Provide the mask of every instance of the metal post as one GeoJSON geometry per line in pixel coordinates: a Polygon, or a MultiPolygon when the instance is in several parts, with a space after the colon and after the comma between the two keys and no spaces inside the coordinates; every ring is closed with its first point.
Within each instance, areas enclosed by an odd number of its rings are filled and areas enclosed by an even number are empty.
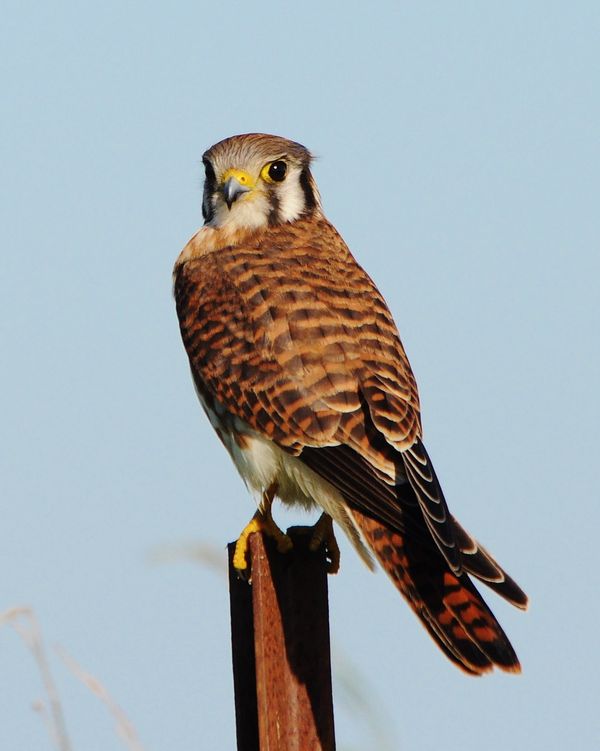
{"type": "Polygon", "coordinates": [[[233,544],[229,546],[232,644],[238,751],[335,751],[331,674],[326,563],[324,551],[309,552],[307,528],[295,527],[287,530],[294,542],[293,551],[280,555],[270,540],[257,533],[250,537],[251,586],[240,580],[232,566],[233,544]]]}

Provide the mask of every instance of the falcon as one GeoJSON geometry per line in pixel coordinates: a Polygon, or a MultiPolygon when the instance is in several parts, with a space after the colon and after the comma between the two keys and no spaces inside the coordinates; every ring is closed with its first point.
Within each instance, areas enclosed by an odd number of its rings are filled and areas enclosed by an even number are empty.
{"type": "Polygon", "coordinates": [[[310,169],[312,155],[304,146],[284,138],[262,134],[245,134],[224,139],[204,153],[205,179],[202,208],[204,224],[180,253],[174,268],[174,291],[180,327],[198,397],[211,423],[249,489],[255,496],[259,508],[237,541],[233,565],[242,572],[247,566],[248,535],[259,530],[276,539],[279,551],[289,550],[292,541],[276,526],[270,510],[274,499],[323,512],[312,533],[311,548],[325,545],[331,574],[339,568],[339,551],[332,531],[335,520],[370,567],[375,557],[446,656],[468,674],[478,675],[496,668],[519,673],[519,660],[504,632],[470,579],[479,579],[512,604],[525,610],[528,597],[486,550],[452,517],[423,441],[417,385],[390,312],[380,292],[323,213],[319,192],[310,169]]]}

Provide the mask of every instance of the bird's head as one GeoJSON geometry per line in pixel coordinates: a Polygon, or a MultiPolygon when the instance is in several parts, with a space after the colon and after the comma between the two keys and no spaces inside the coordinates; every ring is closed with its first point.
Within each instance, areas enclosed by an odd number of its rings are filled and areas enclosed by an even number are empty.
{"type": "Polygon", "coordinates": [[[206,151],[202,158],[205,168],[205,179],[203,201],[203,214],[206,224],[216,228],[225,227],[232,230],[276,225],[293,221],[301,216],[320,210],[320,197],[310,170],[311,154],[306,148],[295,142],[276,136],[261,134],[246,134],[231,137],[219,142],[206,151]]]}

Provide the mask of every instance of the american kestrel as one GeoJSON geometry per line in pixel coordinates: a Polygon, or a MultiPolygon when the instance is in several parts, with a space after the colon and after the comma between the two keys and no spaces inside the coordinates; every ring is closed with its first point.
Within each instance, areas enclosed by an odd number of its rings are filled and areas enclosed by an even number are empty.
{"type": "Polygon", "coordinates": [[[247,536],[258,528],[275,537],[281,551],[292,544],[271,518],[271,505],[275,495],[287,504],[323,509],[312,538],[312,547],[326,544],[332,573],[338,569],[339,553],[332,530],[332,519],[343,529],[363,559],[371,566],[373,553],[446,656],[469,674],[481,674],[495,667],[517,673],[521,668],[509,640],[471,581],[472,574],[518,608],[527,607],[527,596],[490,555],[451,515],[423,442],[417,386],[391,314],[380,292],[324,215],[317,187],[310,170],[311,154],[302,145],[280,137],[248,133],[222,140],[204,153],[205,179],[202,209],[205,223],[182,250],[174,268],[174,289],[180,326],[198,396],[211,422],[245,482],[258,499],[258,510],[238,540],[233,565],[245,569],[247,536]]]}

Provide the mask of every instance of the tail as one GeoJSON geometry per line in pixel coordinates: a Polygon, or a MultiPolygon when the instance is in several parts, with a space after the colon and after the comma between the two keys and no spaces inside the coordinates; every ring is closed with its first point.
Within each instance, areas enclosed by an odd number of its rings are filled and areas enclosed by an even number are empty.
{"type": "Polygon", "coordinates": [[[523,609],[527,607],[527,596],[482,547],[453,519],[455,537],[461,555],[462,573],[454,574],[445,559],[434,544],[428,544],[423,538],[415,539],[388,527],[352,508],[352,513],[358,527],[383,567],[445,655],[467,673],[477,675],[490,671],[496,666],[505,671],[517,673],[521,670],[517,656],[501,627],[470,579],[467,572],[481,580],[514,605],[523,609]]]}

